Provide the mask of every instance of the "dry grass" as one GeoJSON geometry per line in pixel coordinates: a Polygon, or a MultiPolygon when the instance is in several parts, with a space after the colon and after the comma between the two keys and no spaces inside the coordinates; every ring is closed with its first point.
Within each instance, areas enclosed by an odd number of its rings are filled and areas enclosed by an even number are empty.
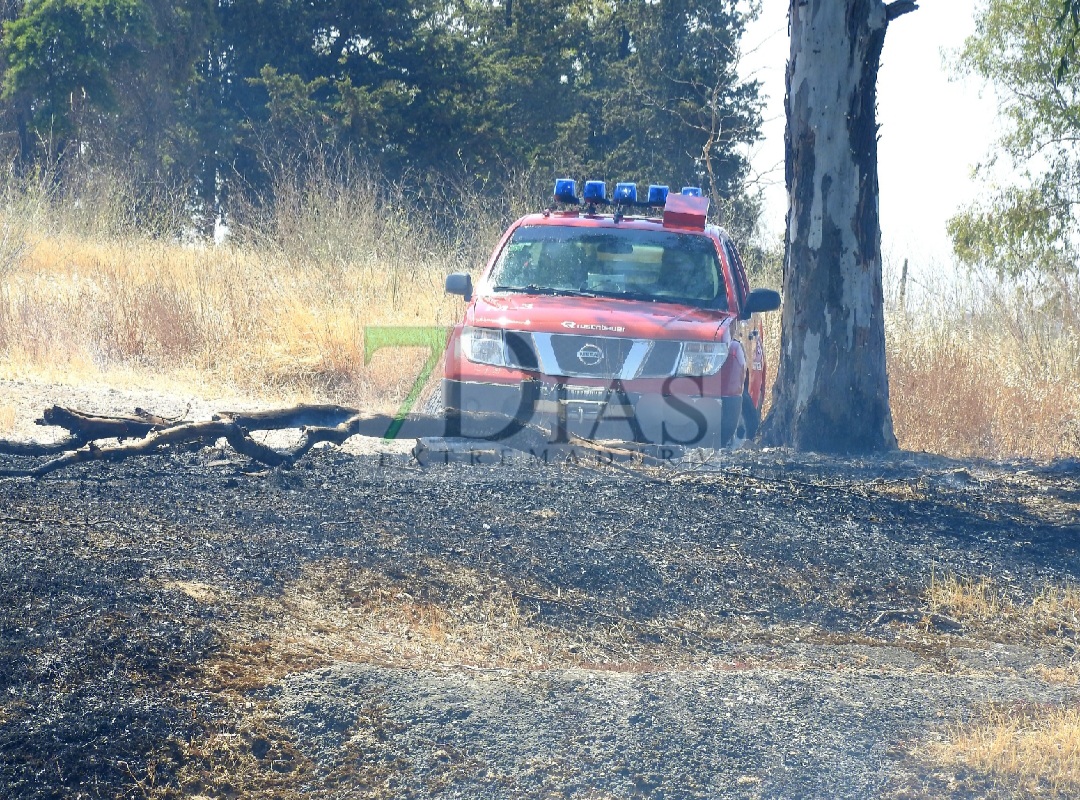
{"type": "MultiPolygon", "coordinates": [[[[1080,455],[1080,304],[1073,301],[1071,310],[1062,311],[1060,305],[1039,304],[1031,293],[1007,288],[987,279],[953,274],[951,266],[935,270],[942,278],[908,286],[904,309],[900,309],[898,277],[886,270],[886,339],[891,408],[896,436],[901,449],[958,457],[1006,458],[1021,457],[1048,459],[1080,455]]],[[[764,315],[768,387],[764,411],[771,405],[771,388],[779,361],[781,334],[781,314],[764,315]]],[[[775,284],[778,276],[760,267],[754,277],[755,284],[775,284]]],[[[1080,286],[1063,291],[1063,297],[1080,297],[1080,286]]]]}
{"type": "Polygon", "coordinates": [[[973,579],[950,575],[942,577],[932,573],[930,584],[925,594],[928,607],[932,613],[943,613],[964,622],[988,622],[999,618],[1006,606],[1013,612],[1016,607],[1000,595],[992,582],[986,578],[973,579]]]}
{"type": "Polygon", "coordinates": [[[930,613],[944,614],[971,628],[994,632],[1005,637],[1017,635],[1039,637],[1075,636],[1080,627],[1080,588],[1072,585],[1046,586],[1029,600],[1013,599],[989,578],[969,578],[952,575],[940,576],[933,574],[924,595],[930,613]]]}
{"type": "MultiPolygon", "coordinates": [[[[450,271],[479,270],[506,222],[524,208],[502,208],[459,193],[454,203],[421,202],[365,174],[320,175],[308,182],[280,180],[272,210],[249,210],[227,246],[199,246],[157,233],[166,223],[155,217],[142,227],[130,210],[138,200],[121,185],[96,183],[59,196],[40,186],[0,186],[0,375],[72,382],[121,382],[136,374],[165,379],[197,393],[206,385],[273,399],[326,399],[390,411],[406,395],[424,353],[381,352],[364,365],[365,325],[451,325],[460,316],[461,300],[444,295],[443,280],[450,271]]],[[[891,299],[887,331],[892,410],[900,447],[955,456],[1051,458],[1080,454],[1080,336],[1063,322],[1075,318],[1039,307],[1025,294],[1008,295],[1000,286],[957,287],[949,284],[907,297],[903,311],[891,299]]],[[[780,315],[766,315],[770,381],[778,363],[780,315]]],[[[758,280],[775,280],[766,263],[758,280]]]]}
{"type": "MultiPolygon", "coordinates": [[[[937,768],[945,767],[978,782],[987,782],[996,788],[993,796],[1066,798],[1075,797],[1080,789],[1080,708],[1039,705],[1016,705],[991,708],[982,718],[949,728],[942,741],[928,743],[919,748],[921,756],[937,768]]],[[[1047,586],[1027,601],[1010,598],[991,579],[934,575],[924,595],[930,612],[945,614],[959,621],[970,631],[995,639],[1075,637],[1080,624],[1080,590],[1073,586],[1047,586]]],[[[1080,684],[1080,671],[1071,663],[1061,666],[1037,666],[1027,671],[1028,676],[1048,683],[1074,685],[1080,684]]]]}
{"type": "Polygon", "coordinates": [[[0,404],[0,435],[8,433],[14,430],[16,422],[16,415],[14,407],[8,404],[0,404]]]}
{"type": "Polygon", "coordinates": [[[957,457],[1020,457],[1052,458],[1080,454],[1080,365],[1049,360],[1041,363],[1037,352],[1020,347],[995,332],[977,328],[943,334],[936,340],[895,330],[889,351],[890,393],[896,433],[901,447],[957,457]]]}
{"type": "Polygon", "coordinates": [[[1036,292],[1004,286],[992,279],[969,275],[938,279],[913,297],[910,291],[903,310],[898,308],[895,288],[886,321],[891,407],[900,447],[958,457],[1014,457],[1055,458],[1080,454],[1080,332],[1075,325],[1078,311],[1067,298],[1077,294],[1073,288],[1052,301],[1036,292]]]}
{"type": "Polygon", "coordinates": [[[954,728],[945,742],[928,745],[928,753],[937,763],[975,771],[987,777],[1009,797],[1073,798],[1080,792],[1080,709],[1026,706],[993,709],[983,721],[954,728]]]}
{"type": "Polygon", "coordinates": [[[334,396],[394,393],[400,367],[364,366],[363,327],[383,324],[449,324],[456,309],[441,293],[442,271],[433,266],[406,269],[371,261],[335,275],[320,275],[277,254],[259,254],[241,247],[185,248],[168,242],[136,241],[100,244],[51,240],[35,242],[18,269],[10,271],[6,281],[6,306],[0,316],[0,371],[27,376],[44,369],[63,370],[72,380],[103,379],[131,369],[170,375],[216,376],[239,388],[256,393],[295,391],[334,396]],[[411,287],[407,300],[400,285],[411,287]]]}
{"type": "MultiPolygon", "coordinates": [[[[203,667],[207,686],[242,690],[263,687],[287,674],[339,662],[411,667],[438,665],[484,669],[542,669],[576,667],[636,671],[661,664],[686,666],[688,657],[660,644],[640,644],[629,620],[607,619],[584,634],[539,622],[532,601],[485,575],[432,560],[424,565],[432,578],[422,583],[389,582],[384,575],[355,567],[347,562],[325,562],[310,567],[277,598],[262,597],[235,607],[241,623],[223,632],[226,644],[216,659],[203,667]]],[[[671,638],[702,627],[700,621],[668,620],[655,622],[652,638],[671,638]]],[[[573,607],[584,600],[569,592],[548,600],[573,607]]],[[[173,587],[195,598],[205,587],[184,584],[173,587]]],[[[228,602],[227,598],[206,598],[206,602],[228,602]]],[[[538,587],[536,597],[547,597],[538,587]]]]}
{"type": "Polygon", "coordinates": [[[445,296],[442,285],[447,272],[479,268],[502,222],[490,222],[491,214],[472,213],[480,228],[469,240],[436,231],[418,209],[392,203],[370,184],[360,183],[349,188],[285,195],[272,216],[254,220],[231,245],[203,246],[118,228],[108,218],[93,225],[68,226],[61,201],[47,198],[30,209],[24,195],[9,193],[0,209],[0,375],[109,382],[132,370],[188,382],[195,393],[207,380],[256,395],[318,397],[393,408],[411,384],[423,354],[378,354],[369,366],[364,364],[364,327],[375,325],[451,325],[460,313],[460,299],[445,296]]]}

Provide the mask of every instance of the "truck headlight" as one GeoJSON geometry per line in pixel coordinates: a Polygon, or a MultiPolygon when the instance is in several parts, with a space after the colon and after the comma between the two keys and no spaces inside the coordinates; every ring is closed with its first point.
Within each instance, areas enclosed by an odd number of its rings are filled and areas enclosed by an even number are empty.
{"type": "Polygon", "coordinates": [[[469,326],[463,329],[461,338],[462,350],[466,358],[472,362],[502,367],[506,366],[506,349],[503,331],[498,329],[478,328],[469,326]]]}
{"type": "Polygon", "coordinates": [[[729,344],[724,342],[684,342],[682,348],[682,352],[676,374],[682,376],[711,376],[718,372],[726,360],[729,350],[729,344]]]}

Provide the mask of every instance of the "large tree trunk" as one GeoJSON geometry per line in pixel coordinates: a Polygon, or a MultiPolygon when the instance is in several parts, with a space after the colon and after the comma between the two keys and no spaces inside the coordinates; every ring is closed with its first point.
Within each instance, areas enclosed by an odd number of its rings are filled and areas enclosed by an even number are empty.
{"type": "Polygon", "coordinates": [[[791,46],[787,74],[786,181],[789,199],[783,291],[781,356],[771,409],[761,436],[765,443],[823,452],[883,451],[896,446],[889,406],[886,370],[878,204],[876,86],[880,56],[889,19],[916,7],[907,0],[886,6],[881,0],[792,0],[790,7],[791,46]]]}

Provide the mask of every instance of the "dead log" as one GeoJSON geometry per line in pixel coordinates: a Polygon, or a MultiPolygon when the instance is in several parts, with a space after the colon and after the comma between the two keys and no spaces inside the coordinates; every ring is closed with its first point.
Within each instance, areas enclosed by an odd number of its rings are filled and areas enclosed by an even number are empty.
{"type": "Polygon", "coordinates": [[[128,457],[147,454],[171,445],[213,444],[222,438],[238,453],[268,467],[291,467],[321,441],[340,444],[352,436],[416,439],[415,458],[425,451],[424,440],[453,438],[495,442],[501,447],[527,452],[545,460],[554,457],[574,459],[591,456],[600,461],[660,465],[670,462],[671,454],[658,457],[640,446],[598,443],[576,437],[552,444],[549,430],[500,414],[456,412],[436,415],[417,414],[402,418],[384,414],[367,414],[343,405],[300,405],[292,408],[259,412],[220,412],[209,421],[192,421],[164,418],[137,409],[135,415],[102,416],[56,406],[46,410],[38,424],[61,426],[71,434],[67,440],[49,445],[0,441],[0,453],[56,457],[32,467],[0,469],[0,477],[40,477],[75,464],[98,460],[118,461],[128,457]],[[254,440],[250,431],[279,430],[298,427],[303,433],[293,448],[278,450],[254,440]],[[103,439],[118,439],[120,443],[100,446],[97,442],[103,439]]]}
{"type": "Polygon", "coordinates": [[[278,466],[285,460],[277,451],[255,441],[235,424],[216,421],[207,421],[179,424],[151,433],[144,438],[101,448],[93,440],[78,449],[71,451],[31,468],[0,470],[0,476],[13,477],[41,477],[57,470],[79,463],[98,460],[120,460],[136,455],[144,455],[170,444],[188,444],[201,441],[210,444],[224,437],[234,449],[254,460],[269,466],[278,466]]]}
{"type": "Polygon", "coordinates": [[[44,457],[76,449],[85,445],[88,440],[75,436],[69,436],[62,440],[48,444],[0,439],[0,453],[19,456],[44,457]]]}
{"type": "Polygon", "coordinates": [[[0,440],[0,452],[13,455],[55,457],[32,467],[0,469],[0,477],[40,477],[75,464],[99,460],[115,461],[154,452],[169,445],[212,444],[223,438],[234,451],[268,467],[292,466],[320,441],[340,444],[352,436],[385,437],[390,432],[401,438],[435,437],[466,429],[474,436],[508,440],[508,446],[539,446],[547,432],[496,414],[458,415],[415,415],[404,418],[383,414],[364,414],[355,409],[336,405],[302,405],[291,408],[259,412],[221,412],[208,421],[191,421],[162,418],[137,409],[134,415],[104,416],[56,406],[46,409],[37,424],[63,427],[72,435],[56,444],[23,443],[0,440]],[[299,427],[304,433],[293,448],[278,450],[253,440],[250,431],[280,430],[299,427]],[[102,446],[96,442],[105,439],[118,439],[120,443],[102,446]]]}
{"type": "Polygon", "coordinates": [[[413,414],[403,417],[385,414],[364,413],[354,408],[335,405],[300,405],[292,408],[257,412],[219,412],[212,419],[233,423],[247,430],[278,430],[299,428],[315,437],[313,444],[323,441],[341,442],[353,435],[381,438],[411,439],[440,437],[480,439],[494,441],[502,441],[524,436],[542,440],[549,435],[546,430],[498,413],[413,414]]]}
{"type": "Polygon", "coordinates": [[[101,416],[57,406],[53,406],[43,412],[42,418],[35,421],[38,425],[62,427],[75,436],[87,441],[110,438],[122,439],[143,437],[152,431],[180,424],[183,420],[173,420],[150,414],[138,408],[133,416],[101,416]]]}
{"type": "Polygon", "coordinates": [[[249,430],[277,430],[309,426],[326,427],[334,427],[362,413],[357,409],[339,405],[319,404],[301,404],[291,408],[251,412],[225,411],[214,414],[212,419],[229,421],[249,430]]]}

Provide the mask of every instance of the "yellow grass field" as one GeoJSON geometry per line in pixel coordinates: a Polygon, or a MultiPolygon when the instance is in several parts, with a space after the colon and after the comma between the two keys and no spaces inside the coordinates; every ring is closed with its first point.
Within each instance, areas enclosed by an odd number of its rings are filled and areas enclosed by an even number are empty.
{"type": "MultiPolygon", "coordinates": [[[[439,233],[427,214],[403,200],[389,198],[369,182],[353,188],[290,189],[270,216],[240,228],[231,243],[214,246],[147,234],[128,219],[123,202],[103,203],[92,215],[81,205],[25,190],[6,190],[0,210],[0,377],[151,385],[163,378],[199,393],[211,386],[274,400],[330,400],[381,410],[392,410],[407,392],[425,357],[422,352],[380,351],[365,365],[364,328],[376,325],[452,325],[460,313],[461,299],[444,295],[443,280],[450,271],[479,271],[509,217],[473,200],[450,228],[466,232],[465,237],[439,233]]],[[[933,293],[921,308],[888,309],[887,326],[892,410],[901,448],[953,456],[1053,458],[1080,453],[1080,349],[1067,329],[1054,331],[1058,322],[1023,304],[981,302],[952,291],[933,293]]],[[[779,314],[766,318],[774,370],[779,342],[779,314]]]]}
{"type": "MultiPolygon", "coordinates": [[[[968,723],[951,726],[944,738],[924,744],[920,749],[926,760],[961,772],[970,771],[990,777],[1002,791],[1002,796],[1062,798],[1076,797],[1080,789],[1080,710],[1072,706],[1057,707],[1034,704],[1014,704],[987,708],[968,723]]],[[[991,639],[1017,637],[1050,642],[1074,630],[1080,622],[1080,593],[1075,586],[1046,586],[1028,602],[1015,602],[988,578],[971,579],[948,575],[933,578],[925,594],[928,611],[946,614],[973,631],[980,631],[991,639]]],[[[1064,668],[1035,667],[1035,673],[1048,682],[1076,684],[1078,677],[1075,665],[1064,668]]]]}

